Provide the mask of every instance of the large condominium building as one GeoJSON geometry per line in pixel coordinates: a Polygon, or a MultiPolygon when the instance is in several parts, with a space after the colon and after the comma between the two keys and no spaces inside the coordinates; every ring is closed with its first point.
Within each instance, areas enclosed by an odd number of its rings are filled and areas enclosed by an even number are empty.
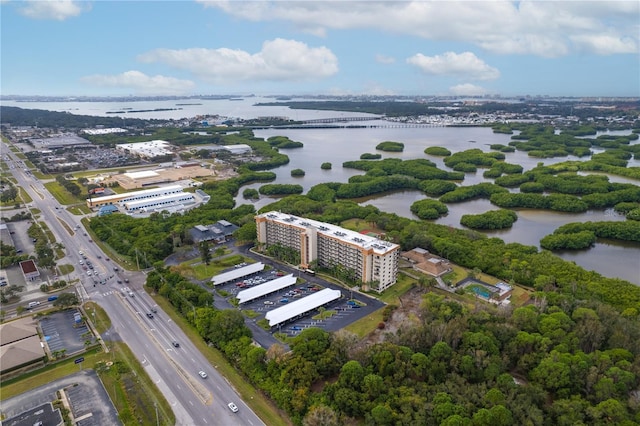
{"type": "Polygon", "coordinates": [[[319,267],[331,268],[338,265],[352,271],[353,275],[371,289],[380,292],[396,283],[399,253],[399,246],[395,244],[349,230],[330,224],[273,211],[256,216],[258,242],[266,247],[277,244],[294,249],[300,252],[301,268],[309,268],[314,261],[319,267]]]}

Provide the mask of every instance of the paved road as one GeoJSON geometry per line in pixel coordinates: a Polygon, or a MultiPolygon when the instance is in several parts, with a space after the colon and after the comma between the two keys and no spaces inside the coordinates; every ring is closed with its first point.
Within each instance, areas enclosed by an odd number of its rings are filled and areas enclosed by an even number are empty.
{"type": "MultiPolygon", "coordinates": [[[[240,398],[229,382],[211,366],[204,357],[188,340],[185,334],[159,308],[153,319],[145,317],[152,305],[152,299],[142,290],[145,279],[144,273],[125,272],[118,275],[113,273],[113,265],[105,260],[105,254],[85,235],[80,226],[80,218],[66,211],[43,186],[40,182],[21,168],[15,166],[12,170],[18,184],[33,198],[32,207],[38,209],[58,242],[64,244],[67,257],[59,262],[76,264],[76,273],[82,282],[77,289],[82,299],[95,301],[104,309],[112,320],[113,328],[104,338],[111,338],[111,334],[128,345],[173,408],[178,425],[260,425],[264,424],[240,398]],[[78,267],[83,255],[92,262],[100,280],[106,280],[105,284],[94,285],[93,279],[78,267]],[[232,413],[226,405],[233,401],[239,408],[239,413],[232,413]],[[198,376],[199,370],[207,371],[207,380],[198,376]],[[123,278],[131,280],[128,284],[118,284],[117,280],[123,278]],[[170,343],[176,339],[181,345],[175,349],[170,343]],[[129,289],[134,293],[134,298],[128,295],[129,289]]],[[[2,151],[15,159],[4,143],[2,151]]]]}

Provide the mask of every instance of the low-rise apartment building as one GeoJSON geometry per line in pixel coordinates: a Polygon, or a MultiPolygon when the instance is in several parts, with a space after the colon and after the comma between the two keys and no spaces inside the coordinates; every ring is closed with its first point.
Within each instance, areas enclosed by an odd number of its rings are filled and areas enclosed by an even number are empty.
{"type": "Polygon", "coordinates": [[[319,267],[332,268],[338,265],[351,272],[353,277],[371,289],[380,292],[393,285],[397,280],[399,249],[398,245],[334,225],[273,211],[256,216],[257,238],[259,244],[266,247],[277,244],[296,250],[300,253],[300,268],[310,268],[315,262],[319,267]]]}

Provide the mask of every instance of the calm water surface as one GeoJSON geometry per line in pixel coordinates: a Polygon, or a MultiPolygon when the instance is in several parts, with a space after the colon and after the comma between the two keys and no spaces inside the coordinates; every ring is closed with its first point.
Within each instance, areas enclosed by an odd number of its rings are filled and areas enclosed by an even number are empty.
{"type": "MultiPolygon", "coordinates": [[[[453,152],[476,148],[488,151],[490,144],[509,144],[511,135],[495,134],[488,128],[454,128],[450,127],[430,128],[408,128],[386,127],[381,128],[366,128],[259,130],[255,132],[257,137],[284,136],[304,143],[304,148],[283,150],[290,158],[290,164],[271,170],[277,174],[276,183],[296,183],[302,185],[305,192],[313,186],[323,182],[347,182],[350,177],[363,172],[341,167],[344,161],[356,160],[365,152],[375,153],[375,146],[382,141],[397,141],[406,144],[403,153],[381,153],[384,158],[428,158],[446,171],[442,158],[424,155],[424,149],[431,146],[444,146],[453,152]],[[292,178],[289,171],[299,167],[307,172],[304,177],[292,178]],[[332,162],[332,170],[320,170],[322,162],[332,162]]],[[[363,116],[370,114],[308,110],[292,110],[285,106],[255,106],[260,102],[270,102],[275,99],[254,97],[239,101],[219,100],[150,101],[130,102],[25,102],[3,101],[1,105],[101,116],[115,116],[151,119],[179,119],[205,115],[216,115],[246,119],[264,116],[279,116],[299,120],[339,117],[363,116]],[[138,113],[106,114],[110,111],[123,111],[127,108],[138,110],[147,109],[168,108],[173,110],[138,113]],[[198,105],[175,105],[179,103],[189,103],[198,105]]],[[[640,285],[640,249],[637,245],[612,242],[600,242],[588,250],[559,253],[564,259],[572,261],[589,270],[595,270],[606,276],[618,277],[640,285]]],[[[486,232],[488,236],[496,236],[506,241],[538,246],[540,239],[565,223],[591,221],[625,220],[620,216],[608,212],[596,211],[574,214],[529,210],[519,210],[517,223],[509,230],[486,232]]],[[[355,200],[363,205],[370,204],[382,210],[410,218],[417,219],[410,211],[411,203],[427,197],[419,191],[398,191],[355,200]]],[[[462,214],[475,214],[498,209],[486,200],[476,200],[468,202],[448,205],[450,214],[435,223],[461,227],[459,221],[462,214]]],[[[525,152],[506,153],[506,162],[522,165],[526,171],[541,163],[546,165],[571,160],[581,160],[575,157],[544,159],[529,158],[525,152]]],[[[487,181],[480,170],[476,173],[467,174],[462,185],[470,185],[487,181]]],[[[258,209],[276,201],[278,197],[263,197],[252,204],[258,209]]],[[[639,184],[636,180],[610,175],[610,181],[639,184]]],[[[368,125],[389,125],[387,121],[367,121],[368,125]]],[[[629,166],[640,167],[640,160],[630,160],[629,166]]],[[[259,188],[263,183],[246,185],[241,190],[248,188],[259,188]]],[[[236,199],[237,204],[250,203],[239,195],[236,199]]],[[[605,134],[626,135],[628,131],[614,131],[605,134]]]]}
{"type": "MultiPolygon", "coordinates": [[[[274,170],[278,183],[296,183],[302,185],[305,192],[314,185],[327,181],[347,182],[350,176],[364,172],[341,167],[344,161],[356,160],[365,152],[375,153],[375,146],[382,141],[390,140],[405,143],[405,150],[401,153],[381,153],[384,158],[428,158],[446,171],[442,158],[424,154],[424,148],[431,146],[445,146],[453,152],[476,148],[488,151],[489,145],[497,143],[508,144],[511,135],[495,134],[488,128],[444,128],[400,128],[259,130],[255,132],[256,136],[264,138],[281,135],[304,143],[304,148],[283,150],[290,158],[290,163],[274,170]],[[306,176],[295,178],[290,176],[291,169],[300,168],[306,171],[306,176]],[[332,162],[333,170],[320,170],[322,162],[332,162]]],[[[614,221],[625,220],[622,216],[600,211],[593,211],[577,214],[531,210],[519,210],[518,220],[510,230],[484,232],[489,236],[494,236],[509,242],[515,242],[538,247],[540,239],[565,223],[592,221],[614,221]]],[[[589,270],[594,270],[606,276],[618,277],[640,285],[640,248],[637,244],[596,243],[592,249],[573,252],[563,252],[557,254],[589,270]]],[[[419,191],[403,190],[354,200],[362,205],[372,204],[382,211],[395,213],[400,216],[417,219],[410,211],[411,203],[427,197],[419,191]]],[[[460,219],[463,214],[476,214],[498,209],[487,200],[481,199],[462,203],[448,204],[449,215],[434,222],[461,228],[460,219]]],[[[506,162],[522,165],[526,171],[541,163],[547,165],[570,160],[581,160],[576,157],[541,159],[529,158],[525,152],[506,153],[506,162]]],[[[467,173],[462,185],[471,185],[490,180],[483,178],[481,169],[476,173],[467,173]]],[[[257,209],[266,206],[278,198],[264,197],[253,203],[257,209]]],[[[635,180],[622,177],[611,177],[610,181],[639,184],[635,180]]],[[[240,195],[235,199],[239,203],[248,203],[240,195]]],[[[639,160],[633,160],[629,166],[640,166],[639,160]]],[[[258,189],[262,183],[245,186],[258,189]]]]}

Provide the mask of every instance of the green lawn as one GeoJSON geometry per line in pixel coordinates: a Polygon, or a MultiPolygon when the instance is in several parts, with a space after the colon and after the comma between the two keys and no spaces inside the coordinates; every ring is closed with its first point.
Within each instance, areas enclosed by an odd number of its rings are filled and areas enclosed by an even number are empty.
{"type": "Polygon", "coordinates": [[[46,188],[55,198],[60,204],[64,205],[79,204],[85,201],[74,196],[70,193],[56,181],[52,181],[44,184],[46,188]]]}
{"type": "Polygon", "coordinates": [[[229,268],[237,264],[245,262],[248,263],[253,262],[253,260],[239,255],[232,255],[234,256],[223,257],[218,259],[214,258],[209,265],[202,263],[201,258],[193,259],[182,263],[178,269],[179,269],[181,273],[186,273],[186,276],[190,276],[201,281],[210,279],[211,277],[220,273],[224,270],[229,268]]]}

